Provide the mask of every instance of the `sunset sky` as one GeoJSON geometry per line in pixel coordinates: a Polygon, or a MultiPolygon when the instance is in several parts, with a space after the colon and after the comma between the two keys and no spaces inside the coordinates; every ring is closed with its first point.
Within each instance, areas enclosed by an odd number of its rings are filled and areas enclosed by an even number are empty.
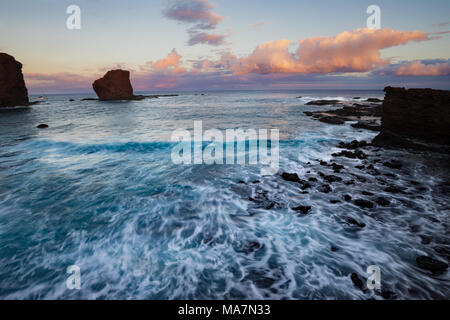
{"type": "Polygon", "coordinates": [[[349,0],[345,1],[325,0],[310,1],[294,0],[128,0],[1,0],[0,5],[0,51],[10,54],[23,64],[23,70],[30,93],[90,92],[92,82],[110,69],[120,68],[130,70],[134,91],[189,90],[315,88],[378,89],[388,85],[450,89],[450,0],[415,0],[377,1],[349,0]],[[375,3],[381,7],[381,30],[366,29],[367,7],[375,3]],[[70,30],[66,28],[67,7],[74,4],[81,8],[81,30],[70,30]]]}

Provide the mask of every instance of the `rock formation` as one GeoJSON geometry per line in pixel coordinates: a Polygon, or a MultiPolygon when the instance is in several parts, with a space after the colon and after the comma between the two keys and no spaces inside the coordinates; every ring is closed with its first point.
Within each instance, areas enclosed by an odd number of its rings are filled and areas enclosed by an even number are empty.
{"type": "Polygon", "coordinates": [[[0,107],[23,106],[28,106],[29,104],[28,92],[25,84],[22,72],[22,64],[14,59],[15,58],[5,53],[0,53],[0,107]]]}
{"type": "Polygon", "coordinates": [[[450,145],[450,91],[427,89],[410,89],[386,87],[385,90],[386,94],[382,108],[382,132],[374,139],[373,143],[380,146],[393,145],[391,146],[416,147],[421,143],[450,145]],[[415,143],[419,140],[419,144],[415,143]]]}
{"type": "Polygon", "coordinates": [[[133,94],[133,89],[130,80],[130,75],[129,71],[125,71],[120,69],[118,70],[112,70],[107,72],[103,78],[96,80],[93,84],[93,88],[100,100],[135,100],[135,96],[133,94]]]}

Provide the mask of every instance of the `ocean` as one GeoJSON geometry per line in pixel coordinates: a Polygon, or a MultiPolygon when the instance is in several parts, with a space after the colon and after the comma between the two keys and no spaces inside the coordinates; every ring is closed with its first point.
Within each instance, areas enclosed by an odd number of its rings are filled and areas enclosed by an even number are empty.
{"type": "Polygon", "coordinates": [[[382,175],[374,176],[355,167],[368,164],[359,159],[338,159],[346,171],[336,175],[354,184],[334,182],[329,193],[321,192],[314,187],[306,191],[280,177],[282,172],[296,173],[303,179],[318,177],[329,169],[320,165],[320,161],[331,161],[340,141],[370,140],[378,133],[353,128],[349,125],[333,125],[322,123],[304,115],[305,111],[327,110],[332,107],[305,106],[307,102],[319,99],[383,98],[383,91],[308,90],[288,91],[262,91],[181,92],[179,96],[128,102],[79,101],[89,95],[48,95],[46,101],[32,107],[0,110],[0,299],[382,299],[375,290],[361,290],[352,283],[350,274],[355,273],[365,282],[368,277],[367,268],[375,264],[381,271],[381,288],[399,299],[450,299],[450,273],[431,274],[417,267],[415,259],[423,255],[435,256],[449,251],[449,168],[443,155],[399,150],[369,149],[368,153],[382,162],[392,159],[402,160],[402,170],[377,166],[382,175]],[[204,129],[279,129],[279,174],[263,176],[259,165],[217,164],[174,164],[170,156],[175,143],[170,140],[175,129],[193,130],[194,121],[202,121],[204,129]],[[370,193],[390,199],[390,205],[364,209],[342,199],[344,195],[370,200],[370,193]],[[80,271],[80,290],[72,290],[67,287],[67,267],[77,265],[80,271]],[[300,205],[312,207],[308,215],[301,214],[291,209],[300,205]],[[393,194],[383,190],[388,185],[395,185],[405,191],[393,194]],[[363,229],[347,223],[350,217],[364,224],[363,229]],[[50,125],[47,129],[36,129],[41,122],[50,125]]]}

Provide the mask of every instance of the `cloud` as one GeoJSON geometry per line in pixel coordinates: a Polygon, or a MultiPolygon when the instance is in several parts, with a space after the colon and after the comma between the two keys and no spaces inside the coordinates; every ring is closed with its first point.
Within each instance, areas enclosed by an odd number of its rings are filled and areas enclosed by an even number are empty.
{"type": "Polygon", "coordinates": [[[446,76],[450,75],[450,61],[444,62],[432,63],[428,63],[420,61],[409,62],[403,63],[393,68],[391,74],[398,76],[446,76]]]}
{"type": "MultiPolygon", "coordinates": [[[[370,82],[381,87],[398,83],[411,83],[417,86],[421,83],[448,85],[448,76],[450,72],[450,60],[428,60],[401,62],[393,65],[390,58],[381,58],[381,50],[409,43],[437,39],[429,34],[418,31],[407,32],[388,29],[375,30],[357,29],[353,31],[345,31],[334,36],[301,39],[296,42],[285,39],[265,43],[257,46],[250,55],[238,57],[229,50],[219,51],[217,58],[206,58],[184,61],[183,56],[174,49],[164,58],[154,61],[149,61],[131,71],[131,81],[136,91],[172,89],[240,89],[269,87],[276,88],[319,87],[323,84],[329,87],[362,86],[370,87],[370,82]],[[436,80],[421,78],[434,75],[436,80]]],[[[83,92],[92,90],[92,81],[100,77],[104,72],[96,70],[89,75],[78,75],[62,73],[52,75],[38,74],[25,74],[26,82],[33,92],[83,92]]],[[[221,41],[206,37],[200,41],[221,41]]]]}
{"type": "Polygon", "coordinates": [[[444,27],[450,25],[450,21],[446,22],[435,24],[431,25],[434,27],[444,27]]]}
{"type": "Polygon", "coordinates": [[[262,21],[254,24],[251,24],[250,27],[255,28],[261,28],[266,25],[270,24],[270,22],[266,21],[262,21]]]}
{"type": "Polygon", "coordinates": [[[192,46],[198,44],[208,44],[214,46],[218,46],[224,44],[225,42],[226,35],[215,34],[211,33],[201,32],[195,32],[193,33],[192,33],[188,42],[188,44],[192,46]]]}
{"type": "Polygon", "coordinates": [[[367,72],[390,64],[390,59],[382,59],[380,50],[406,44],[412,41],[424,41],[433,39],[430,35],[419,31],[406,32],[389,29],[357,29],[351,32],[345,31],[333,37],[317,37],[299,40],[297,49],[294,54],[288,50],[292,42],[288,40],[282,40],[270,42],[260,45],[247,57],[239,59],[232,68],[235,73],[241,74],[258,73],[256,74],[279,73],[324,74],[338,72],[367,72]]]}
{"type": "Polygon", "coordinates": [[[222,35],[215,33],[208,33],[204,30],[215,30],[218,24],[224,20],[224,17],[212,12],[218,6],[206,0],[173,0],[163,12],[165,17],[190,25],[188,32],[189,36],[188,45],[205,44],[216,46],[224,44],[227,35],[222,35]]]}

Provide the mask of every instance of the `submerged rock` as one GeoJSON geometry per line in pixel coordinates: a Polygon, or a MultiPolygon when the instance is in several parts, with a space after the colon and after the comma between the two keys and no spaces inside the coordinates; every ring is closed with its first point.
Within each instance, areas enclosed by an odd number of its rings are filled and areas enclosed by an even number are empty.
{"type": "Polygon", "coordinates": [[[353,141],[349,143],[341,142],[338,145],[339,148],[344,149],[355,150],[360,148],[365,147],[368,145],[366,141],[362,140],[362,141],[353,140],[353,141]]]}
{"type": "Polygon", "coordinates": [[[282,175],[283,180],[291,182],[301,182],[301,180],[297,174],[295,173],[289,173],[284,172],[282,175]]]}
{"type": "Polygon", "coordinates": [[[363,282],[356,273],[352,273],[350,277],[352,282],[355,286],[356,287],[363,291],[364,291],[364,286],[363,282]]]}
{"type": "Polygon", "coordinates": [[[381,131],[381,126],[379,122],[374,120],[361,120],[354,124],[350,125],[354,128],[360,129],[364,129],[377,132],[381,131]]]}
{"type": "Polygon", "coordinates": [[[396,169],[401,169],[402,167],[402,162],[401,162],[397,160],[391,160],[388,162],[383,162],[383,165],[389,168],[396,169]]]}
{"type": "Polygon", "coordinates": [[[333,153],[332,156],[335,157],[344,157],[352,159],[358,159],[362,160],[367,159],[367,155],[363,152],[359,150],[353,151],[355,152],[345,150],[338,153],[333,153]]]}
{"type": "Polygon", "coordinates": [[[379,197],[375,200],[378,205],[382,206],[386,206],[390,205],[390,201],[383,197],[379,197]]]}
{"type": "Polygon", "coordinates": [[[312,208],[311,206],[297,206],[299,207],[292,208],[292,210],[302,213],[303,215],[307,215],[309,213],[312,208]]]}
{"type": "Polygon", "coordinates": [[[430,271],[434,273],[441,273],[445,271],[448,267],[449,266],[445,263],[427,256],[421,256],[416,259],[416,261],[418,266],[422,269],[430,271]]]}
{"type": "Polygon", "coordinates": [[[329,176],[325,176],[324,179],[325,180],[330,183],[337,182],[339,182],[343,180],[342,178],[332,175],[327,175],[329,176]]]}
{"type": "Polygon", "coordinates": [[[366,224],[356,221],[354,218],[348,217],[347,216],[346,221],[348,224],[357,226],[361,228],[363,228],[367,225],[366,224]]]}
{"type": "Polygon", "coordinates": [[[372,202],[367,200],[361,199],[356,199],[354,202],[358,207],[371,209],[374,206],[372,202]]]}
{"type": "Polygon", "coordinates": [[[321,106],[328,105],[332,105],[341,104],[342,102],[338,100],[315,100],[317,101],[312,101],[305,104],[308,105],[321,106]]]}
{"type": "Polygon", "coordinates": [[[5,53],[0,53],[0,107],[27,106],[29,105],[29,101],[27,88],[26,88],[22,72],[22,64],[14,59],[16,58],[5,53]]]}

